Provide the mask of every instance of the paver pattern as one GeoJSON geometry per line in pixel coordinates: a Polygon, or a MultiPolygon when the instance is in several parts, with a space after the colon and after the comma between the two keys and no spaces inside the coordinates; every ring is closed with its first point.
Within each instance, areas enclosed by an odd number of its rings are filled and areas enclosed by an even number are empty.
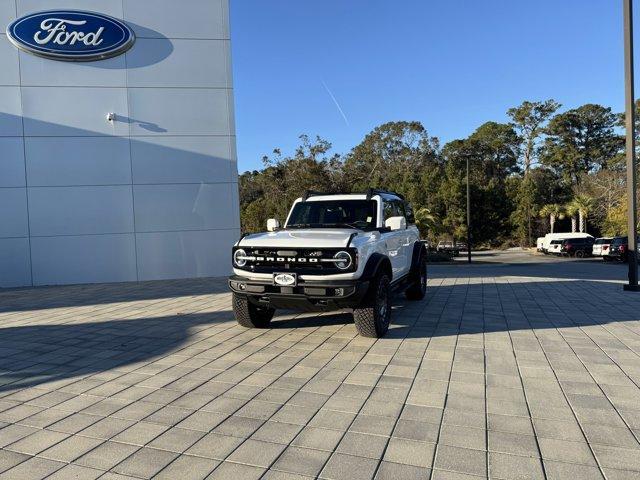
{"type": "Polygon", "coordinates": [[[640,479],[640,295],[623,291],[618,281],[624,267],[572,262],[534,265],[512,264],[431,266],[428,297],[422,302],[395,301],[392,328],[383,340],[358,337],[349,316],[339,312],[319,315],[286,312],[278,316],[271,330],[247,330],[234,323],[224,279],[210,279],[0,291],[0,479],[260,479],[438,479],[640,479]],[[592,269],[589,279],[580,278],[585,269],[592,269]],[[607,280],[598,280],[598,268],[607,280]]]}

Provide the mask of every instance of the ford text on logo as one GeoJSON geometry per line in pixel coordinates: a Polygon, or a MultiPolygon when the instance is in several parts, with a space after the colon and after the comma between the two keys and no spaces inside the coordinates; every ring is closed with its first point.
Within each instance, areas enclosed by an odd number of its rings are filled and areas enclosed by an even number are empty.
{"type": "Polygon", "coordinates": [[[17,19],[7,27],[7,36],[14,45],[23,50],[33,54],[57,60],[76,61],[95,61],[115,56],[123,53],[133,45],[135,38],[133,31],[121,21],[106,15],[98,13],[72,10],[53,10],[35,13],[17,19]]]}

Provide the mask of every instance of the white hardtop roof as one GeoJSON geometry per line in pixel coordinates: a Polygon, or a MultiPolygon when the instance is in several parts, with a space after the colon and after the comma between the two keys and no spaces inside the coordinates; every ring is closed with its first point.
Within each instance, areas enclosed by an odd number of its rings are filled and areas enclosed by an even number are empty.
{"type": "MultiPolygon", "coordinates": [[[[306,200],[308,202],[316,201],[337,200],[366,200],[368,194],[364,193],[337,193],[335,194],[329,194],[313,195],[309,196],[306,200]]],[[[384,198],[391,198],[395,199],[402,200],[402,198],[392,193],[388,193],[375,193],[371,195],[371,200],[375,197],[384,198]]],[[[304,200],[302,196],[296,199],[296,202],[304,200]]]]}
{"type": "Polygon", "coordinates": [[[575,238],[587,237],[591,237],[593,236],[587,233],[573,232],[562,232],[560,233],[555,233],[551,234],[551,233],[545,235],[546,240],[547,239],[557,239],[566,238],[568,239],[572,237],[575,238]]]}
{"type": "MultiPolygon", "coordinates": [[[[307,202],[317,201],[334,200],[365,200],[367,196],[364,194],[327,194],[325,195],[314,195],[307,198],[307,202]]],[[[302,196],[298,200],[302,201],[302,196]]]]}

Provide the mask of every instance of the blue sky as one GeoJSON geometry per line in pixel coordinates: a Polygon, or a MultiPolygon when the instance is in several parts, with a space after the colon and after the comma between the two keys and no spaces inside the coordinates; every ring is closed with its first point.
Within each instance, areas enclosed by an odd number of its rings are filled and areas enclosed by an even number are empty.
{"type": "MultiPolygon", "coordinates": [[[[365,134],[381,123],[394,120],[417,120],[443,142],[466,136],[486,120],[507,121],[506,110],[526,100],[557,99],[565,110],[591,101],[623,110],[622,4],[620,0],[308,0],[231,0],[231,29],[239,172],[261,168],[261,157],[279,146],[287,154],[294,150],[300,134],[319,135],[332,143],[335,151],[342,154],[361,141],[365,134]]],[[[636,29],[636,52],[640,50],[640,24],[636,29]]],[[[636,9],[636,25],[640,14],[636,9]]]]}

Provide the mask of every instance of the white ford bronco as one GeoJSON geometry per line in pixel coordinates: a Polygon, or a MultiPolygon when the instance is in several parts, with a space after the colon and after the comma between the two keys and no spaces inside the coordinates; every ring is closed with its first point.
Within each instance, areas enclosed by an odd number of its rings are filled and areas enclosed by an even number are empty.
{"type": "Polygon", "coordinates": [[[425,296],[427,281],[426,247],[420,240],[411,205],[398,193],[370,189],[366,194],[327,194],[309,192],[295,201],[282,229],[276,219],[268,219],[267,232],[243,236],[233,248],[232,258],[234,273],[229,279],[229,286],[233,293],[233,309],[237,321],[241,326],[264,328],[269,326],[275,310],[279,308],[311,310],[352,309],[356,328],[361,335],[369,337],[381,337],[387,332],[390,321],[392,293],[403,291],[408,299],[419,300],[425,296]]]}

